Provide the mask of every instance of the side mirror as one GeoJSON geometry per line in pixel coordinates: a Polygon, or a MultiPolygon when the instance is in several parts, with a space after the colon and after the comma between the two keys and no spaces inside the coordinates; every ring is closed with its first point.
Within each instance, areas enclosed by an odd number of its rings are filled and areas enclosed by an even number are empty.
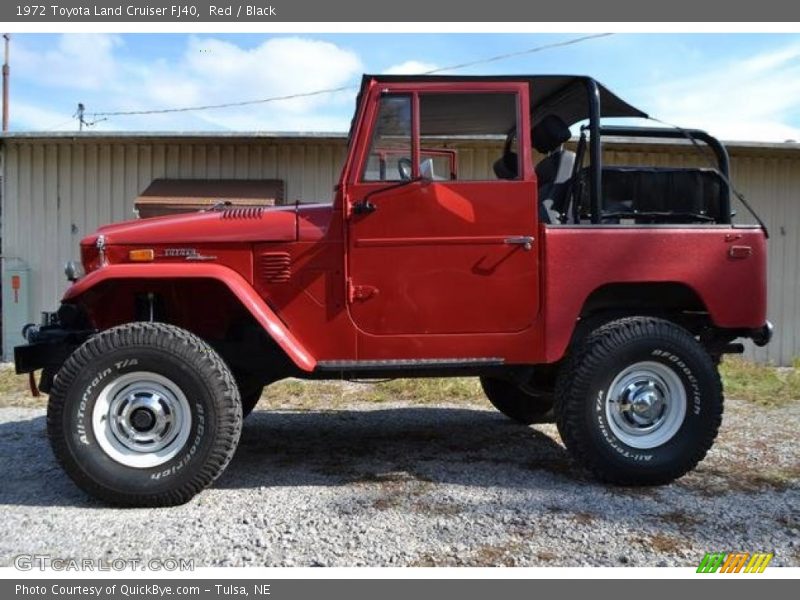
{"type": "Polygon", "coordinates": [[[434,180],[435,178],[433,159],[428,157],[420,162],[420,170],[419,172],[421,180],[429,182],[434,180]]]}

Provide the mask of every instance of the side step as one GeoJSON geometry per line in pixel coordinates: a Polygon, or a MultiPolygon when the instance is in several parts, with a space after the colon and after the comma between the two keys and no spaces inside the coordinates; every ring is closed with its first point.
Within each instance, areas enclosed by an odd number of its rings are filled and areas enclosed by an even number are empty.
{"type": "Polygon", "coordinates": [[[423,369],[448,369],[471,368],[489,366],[500,366],[504,364],[504,359],[496,357],[488,358],[447,358],[425,359],[400,359],[344,361],[340,360],[321,361],[317,362],[316,370],[321,372],[358,371],[385,371],[396,370],[401,371],[423,369]]]}

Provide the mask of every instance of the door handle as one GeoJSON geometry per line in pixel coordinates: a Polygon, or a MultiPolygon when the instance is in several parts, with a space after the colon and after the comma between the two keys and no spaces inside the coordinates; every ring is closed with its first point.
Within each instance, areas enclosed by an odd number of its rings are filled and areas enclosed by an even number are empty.
{"type": "Polygon", "coordinates": [[[527,251],[531,250],[534,242],[534,236],[513,236],[511,237],[505,238],[504,243],[510,245],[521,245],[527,251]]]}
{"type": "Polygon", "coordinates": [[[360,215],[363,214],[368,214],[374,212],[378,206],[366,199],[359,202],[353,203],[353,212],[360,215]]]}

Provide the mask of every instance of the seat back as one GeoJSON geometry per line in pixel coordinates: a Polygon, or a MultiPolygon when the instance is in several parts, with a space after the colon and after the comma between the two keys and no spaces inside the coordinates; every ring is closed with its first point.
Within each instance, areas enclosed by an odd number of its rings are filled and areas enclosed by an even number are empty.
{"type": "Polygon", "coordinates": [[[538,181],[538,191],[540,207],[540,216],[548,223],[560,222],[567,211],[568,193],[576,157],[575,153],[567,150],[558,150],[550,154],[537,164],[535,169],[538,181]]]}
{"type": "MultiPolygon", "coordinates": [[[[547,155],[535,167],[538,183],[538,191],[540,207],[540,217],[543,221],[551,223],[560,221],[567,208],[569,187],[575,161],[575,153],[563,149],[562,145],[570,139],[571,134],[569,128],[561,118],[552,114],[546,116],[532,128],[532,145],[539,153],[547,155]]],[[[508,142],[502,156],[494,162],[493,169],[498,179],[515,179],[519,176],[518,169],[519,162],[517,153],[510,151],[508,142]]]]}
{"type": "Polygon", "coordinates": [[[506,151],[503,155],[493,163],[493,169],[495,174],[498,179],[507,179],[509,180],[518,178],[518,155],[514,152],[510,151],[506,151]]]}
{"type": "Polygon", "coordinates": [[[570,139],[571,134],[569,128],[561,118],[555,115],[548,115],[539,122],[533,129],[533,145],[537,152],[548,155],[538,163],[535,168],[538,182],[538,189],[540,208],[540,215],[543,221],[551,223],[560,221],[567,208],[569,186],[575,160],[575,153],[563,149],[562,145],[570,139]]]}

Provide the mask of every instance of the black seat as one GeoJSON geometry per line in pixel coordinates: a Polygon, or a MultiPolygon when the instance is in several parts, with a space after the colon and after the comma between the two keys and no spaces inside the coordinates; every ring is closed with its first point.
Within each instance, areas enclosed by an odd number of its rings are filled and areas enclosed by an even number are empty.
{"type": "Polygon", "coordinates": [[[510,180],[518,178],[518,167],[519,161],[517,153],[510,151],[506,151],[500,158],[493,163],[493,169],[495,174],[498,179],[506,179],[510,180]]]}
{"type": "Polygon", "coordinates": [[[538,190],[540,209],[540,216],[543,221],[548,223],[563,222],[567,211],[569,185],[575,161],[575,153],[564,149],[562,145],[572,137],[569,128],[561,118],[555,115],[548,115],[535,126],[532,131],[532,145],[538,152],[547,156],[538,163],[535,168],[538,182],[538,190]]]}
{"type": "MultiPolygon", "coordinates": [[[[540,218],[547,223],[561,222],[567,210],[569,184],[575,160],[575,153],[562,149],[562,145],[571,138],[570,129],[561,118],[551,114],[542,119],[532,130],[532,145],[541,154],[548,155],[535,166],[538,183],[538,190],[540,209],[540,218]]],[[[508,142],[503,154],[493,165],[494,174],[500,179],[518,179],[519,160],[517,153],[510,151],[508,142]]]]}

